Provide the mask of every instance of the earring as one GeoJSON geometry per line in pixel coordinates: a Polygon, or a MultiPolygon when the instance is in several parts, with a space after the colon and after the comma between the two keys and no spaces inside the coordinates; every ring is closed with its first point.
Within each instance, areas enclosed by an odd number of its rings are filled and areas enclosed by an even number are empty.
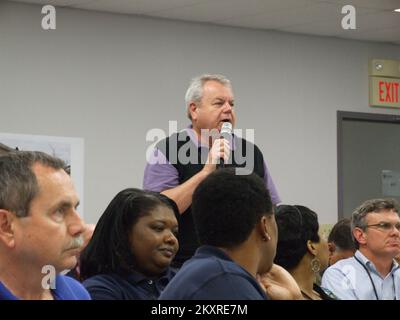
{"type": "Polygon", "coordinates": [[[266,242],[267,241],[271,240],[271,238],[267,233],[267,235],[262,237],[262,241],[266,242]]]}
{"type": "Polygon", "coordinates": [[[319,259],[316,257],[314,257],[311,261],[310,263],[311,269],[314,273],[318,273],[319,272],[321,268],[321,264],[319,259]]]}

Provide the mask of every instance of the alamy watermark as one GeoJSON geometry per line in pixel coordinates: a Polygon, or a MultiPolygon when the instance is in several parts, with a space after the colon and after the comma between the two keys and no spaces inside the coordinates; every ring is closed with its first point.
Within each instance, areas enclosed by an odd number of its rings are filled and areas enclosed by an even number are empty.
{"type": "MultiPolygon", "coordinates": [[[[46,5],[42,7],[41,13],[46,15],[41,19],[41,26],[43,30],[56,30],[56,8],[51,5],[46,5]]],[[[341,21],[341,27],[345,30],[352,30],[356,29],[356,8],[352,5],[346,5],[342,7],[341,12],[342,14],[346,14],[341,21]]]]}
{"type": "Polygon", "coordinates": [[[343,14],[347,14],[342,18],[341,22],[341,25],[344,30],[352,30],[356,29],[356,10],[354,6],[350,5],[345,5],[344,7],[343,5],[341,12],[343,14]]]}
{"type": "Polygon", "coordinates": [[[41,22],[41,26],[43,30],[55,30],[56,28],[56,10],[54,6],[50,5],[46,5],[42,7],[41,13],[46,15],[42,18],[41,22]]]}
{"type": "Polygon", "coordinates": [[[42,282],[41,284],[43,289],[55,289],[56,287],[56,270],[54,266],[50,265],[45,265],[44,267],[43,265],[41,272],[46,275],[42,278],[42,282]]]}

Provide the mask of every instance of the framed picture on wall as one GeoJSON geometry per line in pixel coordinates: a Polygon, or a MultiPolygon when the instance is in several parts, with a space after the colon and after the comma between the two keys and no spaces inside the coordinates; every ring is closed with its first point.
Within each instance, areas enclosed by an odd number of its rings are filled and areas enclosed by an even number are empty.
{"type": "Polygon", "coordinates": [[[65,161],[70,172],[71,177],[74,183],[75,187],[80,199],[79,211],[83,219],[84,207],[84,139],[82,138],[35,135],[6,133],[0,133],[0,145],[13,149],[29,151],[41,151],[53,156],[60,158],[65,161]]]}

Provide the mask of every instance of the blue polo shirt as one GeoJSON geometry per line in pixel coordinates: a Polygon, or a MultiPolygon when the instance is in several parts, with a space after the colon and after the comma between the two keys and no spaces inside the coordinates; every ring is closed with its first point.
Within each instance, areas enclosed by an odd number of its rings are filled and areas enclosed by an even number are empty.
{"type": "MultiPolygon", "coordinates": [[[[84,287],[76,280],[66,276],[61,275],[57,275],[56,280],[55,289],[52,289],[51,291],[55,300],[90,300],[90,296],[84,287]]],[[[0,300],[21,300],[15,296],[0,282],[0,300]]]]}
{"type": "Polygon", "coordinates": [[[268,299],[263,290],[253,276],[227,256],[223,251],[215,247],[209,246],[201,246],[192,258],[185,263],[176,275],[163,291],[159,299],[164,300],[259,300],[268,299]]]}
{"type": "Polygon", "coordinates": [[[159,296],[161,292],[173,277],[176,273],[176,269],[169,268],[161,277],[154,279],[149,278],[139,273],[134,272],[125,277],[114,273],[110,274],[100,274],[89,278],[83,282],[83,284],[90,294],[93,300],[156,300],[159,296]]]}

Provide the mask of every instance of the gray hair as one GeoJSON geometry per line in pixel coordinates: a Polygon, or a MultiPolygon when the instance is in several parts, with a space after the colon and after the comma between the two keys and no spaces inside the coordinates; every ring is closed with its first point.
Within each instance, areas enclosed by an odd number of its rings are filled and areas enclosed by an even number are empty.
{"type": "Polygon", "coordinates": [[[229,79],[222,75],[216,74],[203,74],[192,79],[188,88],[185,95],[185,102],[188,118],[191,120],[189,109],[189,105],[193,102],[198,103],[201,101],[203,94],[203,87],[206,82],[211,81],[215,81],[220,83],[223,85],[228,87],[232,89],[231,83],[229,79]]]}
{"type": "MultiPolygon", "coordinates": [[[[399,206],[398,202],[394,199],[372,199],[366,201],[359,206],[352,214],[351,223],[351,229],[353,230],[357,227],[364,230],[367,226],[366,216],[370,213],[380,213],[381,211],[394,210],[399,216],[399,206]]],[[[355,245],[358,250],[359,244],[352,234],[355,245]]]]}
{"type": "Polygon", "coordinates": [[[4,154],[8,154],[6,153],[10,152],[15,150],[6,145],[0,142],[0,155],[4,154]]]}
{"type": "Polygon", "coordinates": [[[37,195],[39,192],[39,187],[35,173],[32,170],[32,166],[37,163],[38,163],[44,166],[56,169],[65,169],[65,164],[63,160],[51,156],[45,153],[37,151],[14,151],[0,156],[0,209],[5,209],[13,212],[19,217],[24,217],[28,215],[31,202],[37,195]]]}

